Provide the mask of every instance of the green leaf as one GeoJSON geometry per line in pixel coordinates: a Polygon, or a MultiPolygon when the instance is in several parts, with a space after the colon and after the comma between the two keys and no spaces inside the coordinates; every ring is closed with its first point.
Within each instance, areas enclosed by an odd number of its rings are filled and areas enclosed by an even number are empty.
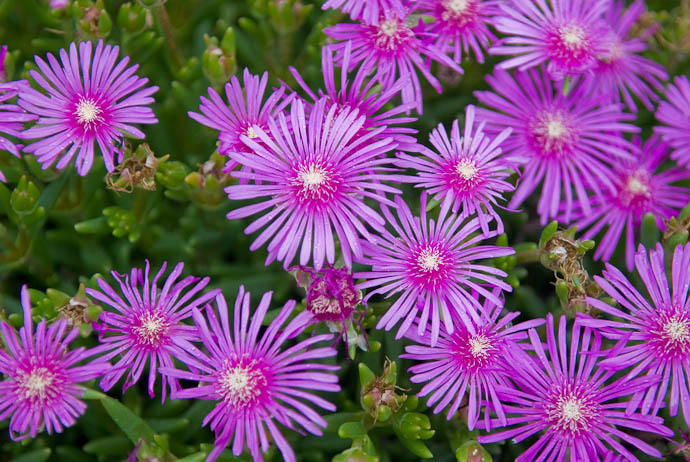
{"type": "Polygon", "coordinates": [[[145,421],[135,414],[126,406],[117,400],[105,396],[100,399],[106,411],[118,426],[133,444],[137,444],[141,438],[148,442],[153,442],[154,432],[151,428],[145,421]]]}
{"type": "Polygon", "coordinates": [[[12,459],[13,462],[42,462],[47,461],[51,454],[51,448],[43,448],[37,450],[31,451],[19,456],[12,459]]]}
{"type": "Polygon", "coordinates": [[[126,438],[121,435],[113,435],[111,436],[103,437],[94,439],[84,445],[83,449],[85,453],[94,454],[101,456],[108,455],[119,455],[124,454],[131,450],[131,446],[126,438]]]}
{"type": "Polygon", "coordinates": [[[178,459],[177,462],[203,462],[206,458],[208,453],[204,452],[198,452],[187,456],[183,458],[178,459]]]}
{"type": "Polygon", "coordinates": [[[543,249],[548,241],[552,239],[556,233],[558,229],[558,222],[554,220],[547,225],[543,230],[539,242],[539,248],[543,249]]]}

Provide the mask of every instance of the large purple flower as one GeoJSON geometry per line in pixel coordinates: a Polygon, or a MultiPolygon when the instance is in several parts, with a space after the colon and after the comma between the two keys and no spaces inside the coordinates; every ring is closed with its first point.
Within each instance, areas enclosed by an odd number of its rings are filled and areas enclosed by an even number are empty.
{"type": "Polygon", "coordinates": [[[393,13],[400,15],[405,15],[405,9],[403,5],[404,0],[326,0],[321,9],[339,9],[348,14],[352,20],[361,20],[368,24],[377,24],[382,17],[387,18],[393,13]]]}
{"type": "Polygon", "coordinates": [[[366,257],[360,262],[372,266],[371,271],[355,273],[353,277],[366,280],[357,285],[357,289],[376,288],[367,294],[365,300],[376,294],[384,294],[387,298],[398,294],[397,298],[379,321],[377,327],[388,330],[402,321],[395,338],[400,338],[409,330],[416,318],[418,335],[423,335],[431,321],[430,346],[435,346],[439,338],[441,319],[448,334],[455,332],[454,319],[459,319],[469,326],[473,320],[479,323],[482,309],[480,298],[474,291],[496,304],[502,305],[502,301],[492,289],[497,287],[505,291],[512,291],[511,286],[499,278],[507,275],[497,268],[476,263],[478,260],[509,255],[515,253],[512,248],[478,244],[486,238],[496,236],[495,231],[485,235],[477,233],[481,228],[477,217],[467,221],[441,210],[437,220],[426,218],[426,193],[421,193],[421,217],[414,217],[406,203],[396,196],[396,204],[400,225],[387,207],[383,207],[383,213],[395,234],[385,229],[364,245],[366,257]]]}
{"type": "Polygon", "coordinates": [[[419,175],[413,181],[417,187],[423,187],[438,200],[442,202],[442,209],[451,209],[455,214],[461,209],[460,218],[466,218],[477,214],[483,233],[489,233],[489,223],[495,219],[498,234],[503,233],[503,223],[494,208],[503,197],[503,193],[512,191],[516,188],[506,180],[512,168],[517,170],[516,166],[519,160],[504,155],[501,146],[503,142],[511,133],[511,128],[506,128],[493,139],[483,134],[483,125],[475,126],[475,108],[471,105],[466,108],[466,115],[464,132],[461,138],[458,121],[454,120],[449,137],[442,123],[431,132],[430,141],[438,153],[425,148],[418,157],[399,152],[396,164],[401,167],[415,169],[419,175]]]}
{"type": "Polygon", "coordinates": [[[441,50],[431,43],[435,35],[428,32],[421,19],[417,27],[410,23],[410,11],[402,15],[391,12],[376,25],[364,24],[340,24],[324,29],[325,34],[341,42],[329,46],[337,51],[336,62],[342,63],[347,45],[349,40],[352,48],[351,67],[360,64],[367,71],[371,71],[382,84],[385,91],[390,88],[402,77],[409,77],[409,83],[401,90],[403,103],[414,103],[418,112],[422,113],[422,90],[416,70],[420,71],[431,85],[441,94],[442,89],[441,84],[430,72],[430,60],[437,61],[458,72],[462,72],[461,68],[441,50]]]}
{"type": "MultiPolygon", "coordinates": [[[[27,86],[27,81],[15,81],[17,82],[0,83],[0,150],[7,151],[17,157],[20,157],[19,149],[22,147],[17,145],[13,142],[2,135],[8,135],[14,137],[21,137],[21,133],[23,129],[23,123],[35,120],[37,116],[25,113],[19,106],[7,102],[17,95],[19,88],[27,86]]],[[[6,181],[2,171],[0,171],[0,181],[6,181]]]]}
{"type": "Polygon", "coordinates": [[[615,378],[615,372],[600,365],[602,339],[597,331],[583,327],[576,321],[572,327],[572,336],[568,338],[566,316],[561,317],[557,334],[555,333],[553,316],[549,313],[547,317],[546,342],[545,346],[534,329],[529,330],[531,346],[537,356],[529,355],[521,349],[514,349],[511,360],[514,367],[510,374],[514,386],[501,387],[497,390],[498,398],[503,401],[503,410],[508,414],[507,422],[510,429],[477,438],[482,444],[510,439],[517,444],[540,432],[538,439],[514,461],[518,462],[547,461],[572,461],[599,461],[612,451],[633,462],[639,459],[621,444],[626,443],[651,456],[661,457],[661,453],[636,435],[639,430],[668,437],[674,433],[664,425],[663,418],[627,412],[624,398],[659,381],[659,376],[633,379],[615,378]]]}
{"type": "Polygon", "coordinates": [[[79,335],[79,329],[68,330],[68,320],[57,321],[48,327],[45,320],[41,320],[34,331],[28,287],[22,286],[21,297],[25,325],[19,330],[19,339],[13,328],[5,322],[0,322],[0,328],[6,349],[0,349],[0,372],[6,377],[0,383],[0,420],[10,418],[9,427],[11,439],[18,440],[35,436],[44,429],[48,433],[60,433],[65,428],[71,426],[86,409],[86,405],[78,399],[85,389],[80,383],[96,378],[108,370],[110,366],[103,357],[85,364],[77,365],[94,356],[95,350],[86,350],[82,347],[69,351],[68,346],[79,335]]]}
{"type": "Polygon", "coordinates": [[[477,109],[477,118],[486,122],[485,131],[490,134],[497,134],[506,128],[513,128],[513,133],[501,144],[505,153],[527,159],[519,186],[509,204],[509,208],[517,208],[542,183],[542,187],[537,209],[543,224],[559,213],[559,206],[564,212],[563,218],[569,222],[573,208],[573,190],[584,213],[590,213],[591,207],[587,187],[600,196],[605,188],[615,192],[611,163],[621,159],[633,159],[630,153],[637,148],[622,137],[621,132],[638,132],[639,128],[627,123],[633,116],[622,112],[621,105],[602,103],[600,97],[588,93],[583,85],[575,85],[565,96],[557,84],[545,73],[534,70],[518,72],[513,77],[505,71],[497,70],[493,76],[488,76],[487,80],[495,92],[475,91],[477,99],[494,110],[477,109]]]}
{"type": "Polygon", "coordinates": [[[596,63],[597,57],[606,57],[608,53],[604,39],[608,31],[602,16],[609,6],[610,0],[514,0],[500,3],[504,13],[495,18],[494,24],[497,29],[508,37],[500,41],[488,51],[492,54],[505,55],[519,55],[499,64],[502,69],[517,67],[522,70],[544,63],[549,73],[559,79],[566,75],[578,75],[592,68],[596,63]]]}
{"type": "MultiPolygon", "coordinates": [[[[121,289],[124,299],[102,279],[97,280],[100,290],[86,289],[86,294],[116,311],[103,311],[99,318],[100,324],[95,324],[95,328],[99,333],[99,341],[103,344],[98,348],[106,360],[120,356],[112,371],[108,372],[101,381],[101,387],[107,392],[128,371],[123,390],[137,383],[146,365],[149,364],[148,393],[153,398],[158,366],[173,366],[173,358],[177,357],[190,346],[189,342],[198,339],[197,329],[180,321],[191,316],[192,309],[201,306],[221,291],[213,290],[203,295],[198,294],[209,283],[209,278],[186,277],[178,281],[184,265],[180,262],[167,278],[160,290],[157,283],[167,267],[165,262],[151,283],[149,279],[149,264],[147,260],[145,270],[133,268],[130,276],[111,272],[121,289]]],[[[162,400],[165,400],[168,386],[173,393],[178,387],[177,382],[162,376],[162,400]]]]}
{"type": "Polygon", "coordinates": [[[177,392],[174,398],[215,400],[217,404],[204,420],[216,434],[215,447],[206,460],[213,462],[232,441],[232,453],[237,456],[247,447],[255,461],[260,462],[269,446],[268,434],[278,447],[285,461],[296,462],[295,454],[276,425],[275,421],[290,429],[302,428],[312,434],[320,435],[327,422],[309,405],[314,405],[329,411],[335,411],[335,405],[310,391],[338,392],[338,376],[334,373],[340,366],[320,364],[310,361],[334,356],[336,351],[329,347],[313,348],[315,344],[332,339],[332,334],[316,335],[288,347],[286,342],[300,334],[311,320],[311,312],[302,312],[289,321],[295,306],[295,301],[288,301],[260,336],[262,324],[269,308],[272,292],[265,293],[255,311],[250,313],[250,295],[241,287],[235,302],[233,321],[231,326],[226,302],[221,294],[216,297],[217,310],[208,305],[205,311],[193,310],[193,317],[206,351],[192,350],[182,359],[192,371],[161,367],[161,372],[173,378],[199,381],[198,386],[177,392]]]}
{"type": "MultiPolygon", "coordinates": [[[[619,161],[614,167],[614,178],[615,192],[605,191],[603,197],[592,198],[592,210],[588,213],[576,213],[573,218],[578,228],[585,231],[581,239],[594,239],[604,228],[608,228],[600,241],[594,254],[595,259],[609,260],[617,246],[625,229],[626,253],[626,262],[628,270],[632,271],[635,248],[635,236],[646,213],[653,213],[660,229],[665,230],[664,220],[673,217],[690,202],[690,189],[683,186],[676,186],[672,184],[690,177],[690,172],[674,168],[656,172],[667,158],[668,146],[654,136],[643,145],[639,154],[629,161],[619,161]]],[[[637,146],[641,146],[641,142],[637,137],[634,141],[637,146]]]]}
{"type": "Polygon", "coordinates": [[[326,97],[315,103],[307,118],[303,101],[295,100],[292,104],[289,119],[283,114],[268,123],[270,135],[258,126],[254,126],[258,139],[241,136],[253,153],[236,152],[231,157],[252,171],[234,171],[234,177],[250,180],[250,184],[231,185],[226,188],[230,200],[240,200],[261,198],[261,202],[241,207],[228,213],[228,219],[242,218],[260,213],[265,213],[244,230],[249,233],[265,227],[250,248],[254,251],[269,241],[267,264],[277,259],[289,267],[299,249],[299,264],[303,266],[310,262],[313,252],[313,266],[318,272],[326,261],[332,265],[336,259],[334,231],[339,241],[345,265],[351,267],[353,254],[358,257],[362,255],[359,235],[368,240],[372,238],[364,223],[381,228],[385,219],[364,203],[364,198],[393,205],[391,201],[385,198],[384,192],[397,193],[396,189],[380,182],[384,180],[396,180],[395,176],[382,173],[390,161],[383,157],[396,146],[391,139],[375,140],[384,127],[361,132],[367,117],[354,110],[346,110],[328,103],[326,97]]]}
{"type": "Polygon", "coordinates": [[[522,346],[517,342],[527,339],[526,329],[539,326],[545,323],[543,319],[532,320],[517,324],[510,324],[520,313],[515,312],[500,316],[503,309],[503,304],[498,305],[487,299],[483,309],[485,315],[477,322],[473,321],[466,325],[460,321],[455,323],[455,330],[451,335],[442,326],[439,340],[435,347],[429,346],[429,334],[420,335],[412,328],[405,335],[417,344],[404,347],[406,352],[400,357],[423,362],[410,368],[409,372],[413,374],[410,380],[414,383],[426,383],[417,396],[428,396],[427,406],[435,406],[433,412],[438,413],[449,406],[447,417],[449,421],[456,414],[468,391],[468,425],[470,432],[474,429],[484,408],[484,428],[491,429],[490,410],[494,410],[502,426],[507,424],[500,400],[496,393],[496,386],[506,386],[513,367],[508,360],[512,351],[522,346]]]}
{"type": "Polygon", "coordinates": [[[663,125],[654,127],[654,130],[661,135],[663,140],[670,144],[674,150],[670,157],[675,160],[681,165],[690,169],[690,82],[687,76],[679,76],[674,79],[673,84],[669,84],[664,100],[660,102],[656,117],[663,125]]]}
{"type": "Polygon", "coordinates": [[[36,55],[35,60],[40,72],[31,70],[30,75],[43,91],[38,91],[28,86],[20,89],[18,104],[28,112],[40,116],[35,125],[24,132],[23,136],[28,139],[40,139],[23,148],[25,152],[33,153],[45,169],[57,161],[56,168],[63,169],[70,163],[76,154],[75,164],[80,175],[85,175],[93,164],[95,144],[99,147],[107,170],[112,171],[115,166],[115,153],[119,162],[123,161],[122,143],[125,135],[141,139],[145,137],[144,133],[132,124],[155,124],[157,120],[149,106],[155,100],[151,97],[159,87],[145,87],[149,80],[135,75],[138,65],[127,67],[130,58],[126,57],[117,62],[119,47],[106,45],[100,40],[93,51],[91,42],[83,42],[78,45],[71,43],[68,51],[61,49],[59,54],[60,62],[51,54],[47,55],[48,63],[36,55]]]}
{"type": "Polygon", "coordinates": [[[586,299],[594,308],[617,318],[617,321],[590,318],[581,320],[584,324],[607,330],[607,336],[627,340],[627,344],[619,346],[603,364],[616,369],[630,369],[626,377],[634,377],[646,371],[648,376],[661,376],[661,383],[650,383],[646,390],[637,390],[637,395],[627,408],[631,412],[639,407],[645,413],[656,414],[667,398],[671,398],[667,404],[671,416],[676,416],[681,405],[686,424],[690,425],[690,301],[688,297],[690,290],[690,244],[680,245],[675,248],[670,269],[670,281],[667,276],[663,249],[659,243],[655,250],[650,250],[648,255],[646,250],[641,244],[635,258],[635,267],[646,288],[651,304],[618,269],[608,264],[601,277],[595,276],[596,283],[621,306],[614,307],[602,301],[590,298],[586,299]],[[666,396],[670,387],[670,396],[666,396]]]}

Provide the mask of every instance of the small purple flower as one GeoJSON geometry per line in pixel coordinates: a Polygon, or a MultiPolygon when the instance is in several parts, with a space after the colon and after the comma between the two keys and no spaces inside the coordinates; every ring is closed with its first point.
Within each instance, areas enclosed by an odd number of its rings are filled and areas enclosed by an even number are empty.
{"type": "Polygon", "coordinates": [[[434,22],[429,25],[429,33],[438,34],[434,44],[440,49],[451,53],[455,62],[459,64],[462,59],[462,52],[468,55],[470,49],[474,52],[477,62],[484,63],[483,49],[486,49],[490,42],[496,41],[494,34],[489,30],[488,26],[493,18],[502,14],[499,1],[493,0],[418,0],[417,9],[434,18],[434,22]]]}
{"type": "Polygon", "coordinates": [[[342,64],[348,42],[352,48],[351,66],[361,65],[364,70],[374,72],[374,78],[382,83],[384,91],[394,86],[400,77],[409,77],[409,83],[401,89],[403,104],[414,103],[418,113],[422,114],[422,94],[420,82],[415,69],[419,70],[436,91],[442,92],[441,84],[430,72],[430,61],[436,61],[460,73],[462,69],[440,49],[431,43],[436,36],[428,31],[420,18],[419,25],[410,24],[409,10],[404,16],[392,12],[376,25],[362,24],[340,24],[324,29],[325,34],[341,42],[328,46],[337,51],[336,62],[342,64]]]}
{"type": "MultiPolygon", "coordinates": [[[[672,431],[663,425],[663,418],[626,412],[626,402],[621,399],[658,382],[660,378],[615,379],[615,372],[601,367],[600,360],[602,339],[598,332],[574,323],[569,341],[565,316],[561,316],[557,335],[555,331],[553,315],[548,313],[545,345],[534,329],[530,329],[529,336],[535,356],[529,355],[521,349],[513,349],[511,361],[514,367],[510,374],[514,386],[498,387],[497,394],[506,413],[509,429],[477,438],[480,443],[492,443],[509,439],[516,444],[539,432],[539,438],[514,461],[519,462],[545,461],[599,461],[612,452],[622,455],[629,461],[639,461],[622,443],[626,443],[653,457],[661,457],[661,453],[638,437],[628,433],[625,429],[655,433],[667,437],[673,435],[672,431]]],[[[493,422],[499,424],[501,420],[497,419],[493,422]]]]}
{"type": "MultiPolygon", "coordinates": [[[[23,123],[37,119],[35,115],[26,113],[17,105],[8,103],[8,101],[16,96],[20,88],[27,86],[27,81],[15,81],[17,82],[0,83],[0,149],[8,152],[19,158],[20,156],[19,150],[22,146],[17,144],[1,135],[7,135],[21,138],[21,133],[23,129],[23,123]]],[[[0,171],[0,181],[5,181],[4,174],[0,171]]]]}
{"type": "Polygon", "coordinates": [[[674,84],[669,84],[665,97],[666,99],[660,102],[656,117],[663,125],[654,127],[654,130],[661,135],[663,140],[670,144],[674,150],[671,154],[671,158],[675,160],[682,166],[690,169],[690,82],[687,76],[679,76],[674,79],[674,84]]]}
{"type": "MultiPolygon", "coordinates": [[[[124,299],[103,279],[97,279],[100,290],[86,289],[87,295],[112,308],[116,311],[102,311],[99,319],[100,323],[94,326],[99,333],[100,351],[105,359],[111,359],[119,355],[119,359],[111,371],[104,376],[100,384],[105,392],[113,387],[125,372],[129,371],[123,387],[123,391],[138,382],[146,365],[149,365],[148,394],[153,398],[158,366],[172,367],[174,358],[178,357],[192,345],[188,342],[198,340],[197,329],[180,321],[191,316],[192,309],[201,306],[216,296],[221,290],[212,290],[202,296],[198,293],[208,285],[209,278],[186,277],[178,281],[184,265],[179,263],[165,281],[161,290],[157,285],[167,266],[165,262],[151,283],[149,280],[149,264],[147,260],[145,270],[133,268],[130,276],[111,273],[120,286],[124,299]]],[[[177,381],[162,376],[162,401],[165,401],[168,386],[172,393],[179,388],[177,381]]]]}
{"type": "Polygon", "coordinates": [[[453,121],[450,139],[442,123],[431,132],[430,141],[437,152],[424,148],[421,156],[414,156],[403,153],[398,154],[397,166],[417,170],[418,176],[413,181],[417,187],[422,187],[437,200],[442,201],[442,210],[452,209],[455,214],[462,207],[460,219],[477,215],[483,232],[488,234],[490,221],[496,220],[498,234],[503,233],[503,222],[493,206],[498,206],[498,201],[503,200],[503,193],[513,191],[516,187],[505,180],[510,176],[511,165],[514,170],[518,160],[505,156],[500,146],[511,133],[512,128],[506,128],[492,140],[483,133],[483,124],[475,128],[475,108],[471,105],[466,108],[465,132],[461,138],[458,120],[453,121]]]}
{"type": "Polygon", "coordinates": [[[49,3],[50,8],[55,9],[63,9],[69,4],[69,0],[50,0],[50,5],[49,3]]]}
{"type": "Polygon", "coordinates": [[[382,17],[387,18],[393,13],[401,16],[405,14],[405,9],[401,0],[326,0],[321,9],[339,9],[348,14],[352,20],[361,20],[365,23],[370,24],[377,24],[382,17]]]}
{"type": "Polygon", "coordinates": [[[20,90],[18,104],[28,112],[39,116],[36,125],[22,133],[25,139],[39,139],[24,148],[24,152],[33,153],[44,169],[49,167],[57,161],[56,167],[63,170],[77,154],[75,162],[79,175],[86,175],[93,164],[95,143],[100,150],[107,170],[112,171],[115,167],[114,155],[117,154],[117,163],[122,161],[122,145],[125,135],[143,140],[145,134],[132,124],[153,124],[158,122],[149,106],[155,100],[150,96],[158,90],[156,86],[144,88],[149,79],[135,76],[138,65],[128,67],[128,56],[117,62],[119,47],[106,45],[100,40],[92,52],[92,42],[81,42],[78,47],[73,41],[68,50],[60,49],[60,63],[51,53],[47,55],[48,63],[36,55],[35,61],[40,71],[30,70],[31,77],[42,88],[41,92],[27,86],[20,90]]]}
{"type": "MultiPolygon", "coordinates": [[[[242,134],[256,140],[257,136],[252,127],[256,125],[268,132],[268,120],[284,110],[291,98],[284,98],[284,87],[272,92],[265,102],[263,101],[268,81],[268,73],[264,72],[261,77],[252,74],[245,68],[243,75],[243,87],[237,77],[233,75],[230,82],[225,84],[225,93],[228,104],[224,102],[219,94],[212,88],[208,88],[208,99],[202,96],[199,109],[201,113],[188,112],[189,117],[206,126],[219,131],[219,153],[228,156],[233,152],[250,150],[241,140],[242,134]]],[[[231,159],[226,166],[226,170],[232,170],[237,166],[237,162],[231,159]]]]}
{"type": "Polygon", "coordinates": [[[9,427],[10,436],[15,441],[35,436],[41,431],[60,433],[65,428],[73,425],[87,407],[80,399],[85,388],[78,384],[101,376],[111,366],[101,357],[83,365],[77,365],[94,356],[95,350],[86,350],[82,347],[69,351],[67,346],[80,334],[78,329],[68,330],[68,320],[57,321],[48,327],[45,320],[40,321],[34,333],[29,292],[25,284],[20,295],[24,318],[24,326],[19,330],[19,339],[14,329],[5,322],[0,322],[0,328],[6,349],[0,349],[0,373],[6,377],[0,383],[0,421],[10,418],[9,427]]]}
{"type": "Polygon", "coordinates": [[[274,421],[295,431],[299,427],[312,434],[320,435],[327,422],[309,405],[314,405],[329,411],[335,411],[335,405],[307,390],[326,392],[340,392],[337,375],[333,373],[339,366],[315,363],[309,361],[335,356],[336,350],[326,347],[311,348],[316,344],[333,338],[330,334],[312,336],[288,348],[284,344],[301,333],[312,317],[311,313],[303,312],[288,321],[295,307],[295,301],[287,302],[277,316],[259,336],[260,331],[270,304],[272,292],[265,293],[255,311],[250,314],[250,295],[241,286],[233,309],[234,319],[231,327],[228,313],[228,307],[222,295],[216,297],[217,310],[207,304],[204,317],[199,310],[193,309],[193,316],[206,352],[194,349],[182,360],[192,371],[185,371],[167,367],[160,370],[172,378],[199,381],[199,386],[176,392],[174,398],[215,400],[217,404],[204,420],[216,434],[215,446],[206,461],[213,462],[232,441],[232,453],[238,457],[246,446],[256,462],[264,461],[262,456],[269,448],[267,432],[287,462],[296,462],[295,454],[274,421]]]}
{"type": "Polygon", "coordinates": [[[474,96],[494,110],[477,109],[477,118],[487,123],[484,131],[490,135],[498,134],[507,127],[514,130],[501,146],[506,155],[527,159],[521,178],[521,182],[508,206],[517,209],[541,183],[541,194],[537,207],[542,225],[558,214],[560,206],[566,222],[570,221],[573,208],[573,189],[583,213],[590,213],[591,206],[587,187],[601,197],[603,189],[615,190],[611,163],[621,159],[633,159],[630,152],[635,152],[635,146],[623,138],[621,132],[638,132],[639,128],[625,122],[635,119],[632,115],[623,113],[620,104],[601,104],[601,97],[588,94],[584,86],[577,84],[564,96],[558,84],[550,79],[547,73],[535,70],[517,71],[514,78],[505,71],[497,70],[493,76],[487,76],[487,80],[495,92],[477,91],[474,96]]]}
{"type": "Polygon", "coordinates": [[[421,397],[429,395],[427,406],[435,406],[433,412],[437,414],[449,406],[447,418],[451,419],[459,409],[467,391],[468,395],[468,428],[473,431],[480,417],[482,408],[486,409],[484,416],[484,427],[490,430],[489,407],[496,413],[502,425],[506,425],[505,415],[495,390],[497,386],[506,386],[512,370],[512,365],[506,360],[514,349],[522,347],[517,343],[528,338],[524,330],[545,324],[542,318],[513,325],[509,324],[520,314],[515,312],[500,317],[503,307],[487,300],[483,309],[483,315],[478,323],[473,321],[466,325],[461,322],[455,322],[455,331],[450,335],[442,326],[439,340],[435,347],[429,346],[429,335],[420,336],[412,328],[405,335],[417,344],[405,347],[406,353],[400,357],[423,362],[410,368],[409,372],[413,374],[410,380],[414,383],[426,383],[417,395],[421,397]]]}
{"type": "Polygon", "coordinates": [[[363,246],[367,257],[359,262],[371,266],[371,271],[354,273],[354,278],[366,280],[357,285],[357,289],[376,288],[365,296],[365,301],[375,294],[384,294],[387,298],[400,294],[380,320],[376,328],[388,330],[402,321],[395,338],[401,338],[411,327],[417,317],[417,334],[422,336],[431,320],[431,333],[430,346],[435,346],[439,338],[441,319],[448,333],[456,332],[453,319],[461,319],[467,327],[472,321],[479,322],[482,308],[479,298],[470,292],[474,291],[496,304],[502,305],[502,301],[493,291],[493,286],[505,291],[512,291],[511,286],[498,278],[507,276],[504,272],[494,267],[478,264],[476,260],[505,256],[515,253],[512,248],[477,244],[497,233],[472,235],[481,229],[478,217],[467,222],[454,215],[448,215],[446,210],[441,210],[437,220],[427,219],[426,210],[426,193],[421,193],[421,218],[413,217],[408,205],[397,196],[395,202],[400,225],[388,208],[382,207],[383,212],[395,235],[384,229],[363,246]]]}
{"type": "Polygon", "coordinates": [[[625,10],[623,0],[612,0],[612,6],[606,10],[605,19],[611,30],[605,37],[604,45],[608,50],[606,56],[599,58],[591,73],[585,76],[587,83],[593,90],[605,98],[609,98],[616,102],[622,97],[629,109],[633,112],[637,112],[637,108],[633,100],[632,95],[636,96],[648,110],[653,110],[653,104],[658,98],[656,91],[663,91],[662,81],[668,80],[668,76],[661,65],[639,55],[646,50],[647,46],[642,38],[629,38],[630,30],[637,20],[645,11],[645,5],[643,0],[637,0],[625,10]]]}
{"type": "Polygon", "coordinates": [[[368,240],[372,238],[364,223],[381,228],[385,222],[380,215],[364,203],[363,199],[368,198],[381,203],[393,204],[383,194],[400,192],[380,182],[398,179],[393,175],[381,173],[391,168],[384,167],[391,162],[384,155],[396,147],[391,139],[376,140],[384,126],[361,133],[366,117],[355,110],[340,109],[322,98],[312,108],[307,118],[303,102],[298,99],[293,101],[289,118],[282,114],[268,122],[270,135],[258,126],[253,126],[258,138],[254,139],[242,135],[242,139],[253,152],[236,152],[231,157],[252,171],[233,171],[233,176],[253,183],[227,186],[226,191],[231,200],[264,199],[228,212],[227,219],[243,218],[260,213],[265,213],[244,230],[248,234],[265,227],[250,248],[254,251],[268,242],[267,264],[275,260],[283,261],[285,268],[289,267],[299,249],[299,265],[306,266],[313,257],[313,266],[318,272],[326,262],[333,264],[336,259],[334,230],[340,244],[345,266],[351,268],[353,254],[358,257],[362,255],[359,235],[368,240]]]}
{"type": "Polygon", "coordinates": [[[676,416],[681,405],[685,421],[690,426],[690,381],[687,377],[690,370],[690,302],[688,298],[690,285],[690,244],[675,247],[668,280],[663,248],[658,243],[656,249],[648,252],[641,244],[635,258],[635,267],[646,288],[652,303],[648,301],[618,269],[608,264],[601,277],[595,276],[595,280],[606,293],[620,304],[620,308],[592,298],[586,299],[594,308],[618,319],[617,321],[589,318],[581,320],[583,324],[601,329],[606,329],[607,337],[617,338],[628,343],[614,349],[602,365],[616,369],[629,369],[627,377],[632,378],[647,370],[647,376],[661,376],[661,383],[653,382],[644,390],[636,390],[636,397],[628,404],[628,411],[632,412],[638,408],[645,414],[649,413],[656,414],[663,405],[670,387],[670,399],[667,404],[671,416],[676,416]]]}
{"type": "Polygon", "coordinates": [[[666,229],[663,221],[674,216],[690,202],[690,189],[684,186],[674,186],[673,183],[690,178],[690,172],[675,168],[657,172],[662,163],[667,159],[668,146],[654,136],[642,146],[638,137],[633,142],[642,149],[631,161],[621,161],[614,165],[614,178],[615,192],[605,191],[602,197],[592,198],[592,210],[588,213],[575,214],[573,218],[578,228],[584,232],[581,239],[592,239],[607,228],[594,254],[595,259],[609,260],[616,248],[625,229],[626,253],[626,263],[629,271],[633,271],[633,256],[635,252],[635,238],[645,214],[650,212],[655,216],[658,227],[662,230],[666,229]]]}
{"type": "Polygon", "coordinates": [[[532,0],[513,0],[500,3],[504,13],[495,18],[494,25],[501,32],[509,37],[500,41],[489,50],[490,54],[505,55],[518,55],[499,64],[500,69],[518,68],[524,70],[545,63],[547,71],[555,78],[559,79],[566,75],[578,75],[592,68],[596,63],[597,57],[607,57],[604,39],[608,30],[601,16],[609,6],[610,0],[542,0],[536,2],[532,0]]]}

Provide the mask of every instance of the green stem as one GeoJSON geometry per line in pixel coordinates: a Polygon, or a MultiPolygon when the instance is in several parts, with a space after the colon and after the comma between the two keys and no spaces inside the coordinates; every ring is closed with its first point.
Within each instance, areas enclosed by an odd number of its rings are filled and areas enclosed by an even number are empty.
{"type": "Polygon", "coordinates": [[[164,4],[161,4],[153,8],[153,9],[163,33],[171,59],[176,70],[182,67],[182,59],[175,41],[174,32],[164,4]]]}
{"type": "Polygon", "coordinates": [[[539,248],[534,248],[518,252],[516,255],[517,260],[517,264],[535,263],[540,261],[540,256],[541,252],[539,248]]]}

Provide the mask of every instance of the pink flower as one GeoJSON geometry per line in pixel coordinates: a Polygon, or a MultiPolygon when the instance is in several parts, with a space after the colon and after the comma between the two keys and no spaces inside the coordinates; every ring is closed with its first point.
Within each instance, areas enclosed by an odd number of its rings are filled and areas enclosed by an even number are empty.
{"type": "Polygon", "coordinates": [[[665,99],[660,102],[656,117],[663,125],[654,127],[655,132],[660,134],[663,140],[670,144],[673,149],[670,157],[675,160],[682,166],[686,168],[690,168],[690,82],[686,76],[679,76],[674,79],[673,84],[669,84],[666,92],[665,99]]]}

